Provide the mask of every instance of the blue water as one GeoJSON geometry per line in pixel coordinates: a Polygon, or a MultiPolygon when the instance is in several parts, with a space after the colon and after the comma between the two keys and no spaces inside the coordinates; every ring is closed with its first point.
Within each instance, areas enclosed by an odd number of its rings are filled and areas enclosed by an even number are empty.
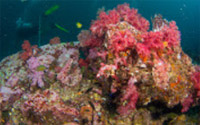
{"type": "Polygon", "coordinates": [[[41,35],[41,45],[47,44],[52,37],[59,36],[63,42],[77,41],[77,36],[79,32],[83,29],[88,29],[90,26],[91,20],[95,20],[98,9],[103,7],[107,10],[111,9],[117,6],[118,4],[129,3],[131,7],[137,8],[140,14],[144,17],[150,21],[151,17],[158,13],[168,20],[175,20],[181,32],[181,44],[183,49],[188,55],[192,57],[194,63],[200,63],[200,0],[0,0],[0,60],[5,57],[18,51],[21,50],[21,45],[25,39],[30,40],[31,44],[38,44],[38,31],[39,23],[40,21],[42,34],[41,35]],[[20,19],[23,21],[32,25],[31,30],[27,29],[25,31],[21,31],[17,28],[16,21],[20,19]],[[44,12],[54,5],[59,5],[59,9],[55,11],[51,14],[47,16],[44,16],[44,12]],[[55,27],[55,22],[70,31],[68,33],[64,32],[61,30],[55,27]],[[80,22],[83,26],[80,30],[76,26],[76,22],[80,22]],[[39,16],[41,20],[39,21],[39,16]]]}

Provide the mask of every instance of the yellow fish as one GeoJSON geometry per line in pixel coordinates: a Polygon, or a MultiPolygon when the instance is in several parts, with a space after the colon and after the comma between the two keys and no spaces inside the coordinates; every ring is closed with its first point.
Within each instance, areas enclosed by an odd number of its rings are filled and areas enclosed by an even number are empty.
{"type": "Polygon", "coordinates": [[[38,66],[36,70],[39,71],[43,71],[47,68],[43,65],[39,65],[41,66],[38,66]]]}
{"type": "Polygon", "coordinates": [[[77,28],[82,28],[82,24],[79,22],[76,23],[77,28]]]}

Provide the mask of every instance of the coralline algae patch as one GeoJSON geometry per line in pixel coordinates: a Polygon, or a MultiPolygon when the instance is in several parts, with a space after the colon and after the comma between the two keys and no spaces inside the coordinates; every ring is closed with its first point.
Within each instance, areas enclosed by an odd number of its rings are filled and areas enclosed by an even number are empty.
{"type": "Polygon", "coordinates": [[[123,4],[108,12],[101,11],[97,20],[93,21],[89,30],[82,31],[78,36],[80,43],[76,44],[72,43],[60,43],[60,38],[56,37],[50,40],[50,44],[39,47],[30,45],[29,41],[24,41],[22,47],[23,51],[7,57],[0,62],[0,107],[0,122],[3,124],[50,124],[81,125],[85,124],[90,125],[102,125],[115,124],[119,125],[144,124],[161,124],[165,123],[174,124],[191,124],[200,123],[199,119],[200,81],[200,67],[192,64],[190,59],[182,50],[180,44],[180,34],[174,21],[169,22],[160,15],[156,15],[152,22],[153,26],[152,32],[149,28],[150,23],[138,13],[136,9],[131,9],[128,4],[123,4]],[[187,114],[194,110],[193,115],[187,114]],[[84,55],[85,58],[80,57],[80,53],[84,55]]]}

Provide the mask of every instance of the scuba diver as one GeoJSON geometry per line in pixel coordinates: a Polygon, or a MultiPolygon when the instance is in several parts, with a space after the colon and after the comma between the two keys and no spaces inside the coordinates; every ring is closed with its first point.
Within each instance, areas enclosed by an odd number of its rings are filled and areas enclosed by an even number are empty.
{"type": "Polygon", "coordinates": [[[33,25],[33,23],[29,22],[27,22],[23,20],[22,19],[20,16],[16,22],[16,30],[18,39],[28,39],[30,37],[38,34],[38,25],[33,25]]]}
{"type": "Polygon", "coordinates": [[[18,17],[15,23],[16,23],[16,39],[18,43],[24,40],[29,39],[29,40],[33,38],[37,37],[39,28],[38,20],[37,18],[42,10],[41,5],[42,7],[45,3],[41,1],[35,0],[20,0],[23,7],[23,11],[22,12],[18,17]],[[33,15],[35,16],[32,16],[33,15]]]}

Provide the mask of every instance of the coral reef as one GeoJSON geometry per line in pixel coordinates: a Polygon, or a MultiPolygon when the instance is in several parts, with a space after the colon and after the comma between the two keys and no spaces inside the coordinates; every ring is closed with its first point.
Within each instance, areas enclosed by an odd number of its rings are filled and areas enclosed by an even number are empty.
{"type": "Polygon", "coordinates": [[[61,43],[59,37],[55,37],[51,39],[49,44],[40,47],[32,46],[26,39],[22,46],[23,51],[7,57],[0,62],[0,123],[5,124],[36,124],[93,125],[99,125],[118,124],[122,125],[141,124],[196,124],[200,123],[200,67],[192,64],[191,60],[182,50],[180,44],[180,33],[174,21],[169,22],[160,15],[157,15],[152,19],[153,29],[149,30],[150,23],[138,13],[137,9],[131,9],[128,4],[117,5],[117,8],[107,12],[103,11],[99,12],[98,20],[92,21],[90,30],[83,30],[78,36],[80,43],[61,43]]]}
{"type": "MultiPolygon", "coordinates": [[[[161,18],[156,16],[154,24],[156,28],[151,31],[147,31],[149,23],[137,13],[135,9],[130,9],[128,5],[124,4],[117,7],[117,10],[110,11],[107,16],[105,12],[101,12],[98,20],[93,22],[90,29],[91,33],[90,37],[96,35],[97,39],[102,39],[101,46],[96,46],[96,47],[88,45],[89,53],[87,57],[90,63],[91,67],[99,67],[97,74],[97,78],[99,78],[99,82],[104,82],[106,81],[113,86],[114,91],[109,90],[111,94],[120,93],[116,98],[115,102],[120,103],[116,105],[120,108],[119,114],[124,114],[121,108],[122,106],[135,108],[136,103],[140,106],[148,105],[150,103],[154,101],[163,101],[169,109],[183,102],[184,109],[181,111],[186,111],[187,104],[189,96],[192,103],[193,87],[195,87],[198,91],[198,87],[193,86],[193,82],[191,82],[190,78],[195,70],[191,62],[181,49],[180,44],[180,34],[174,21],[169,22],[161,18]],[[94,48],[97,53],[105,53],[103,58],[101,57],[91,58],[91,52],[94,53],[94,48]],[[129,85],[129,79],[134,79],[132,83],[134,85],[129,85]],[[128,90],[123,93],[124,88],[128,90]],[[129,97],[129,95],[133,95],[136,97],[129,97]],[[139,100],[136,99],[139,94],[139,100]],[[124,98],[123,95],[127,95],[124,98]]],[[[194,73],[193,81],[198,84],[196,73],[194,73]]],[[[86,38],[82,40],[80,38],[80,42],[88,42],[84,40],[91,38],[86,38]]],[[[127,109],[124,109],[127,115],[129,114],[127,109]]],[[[79,43],[82,45],[85,43],[79,43]]]]}

